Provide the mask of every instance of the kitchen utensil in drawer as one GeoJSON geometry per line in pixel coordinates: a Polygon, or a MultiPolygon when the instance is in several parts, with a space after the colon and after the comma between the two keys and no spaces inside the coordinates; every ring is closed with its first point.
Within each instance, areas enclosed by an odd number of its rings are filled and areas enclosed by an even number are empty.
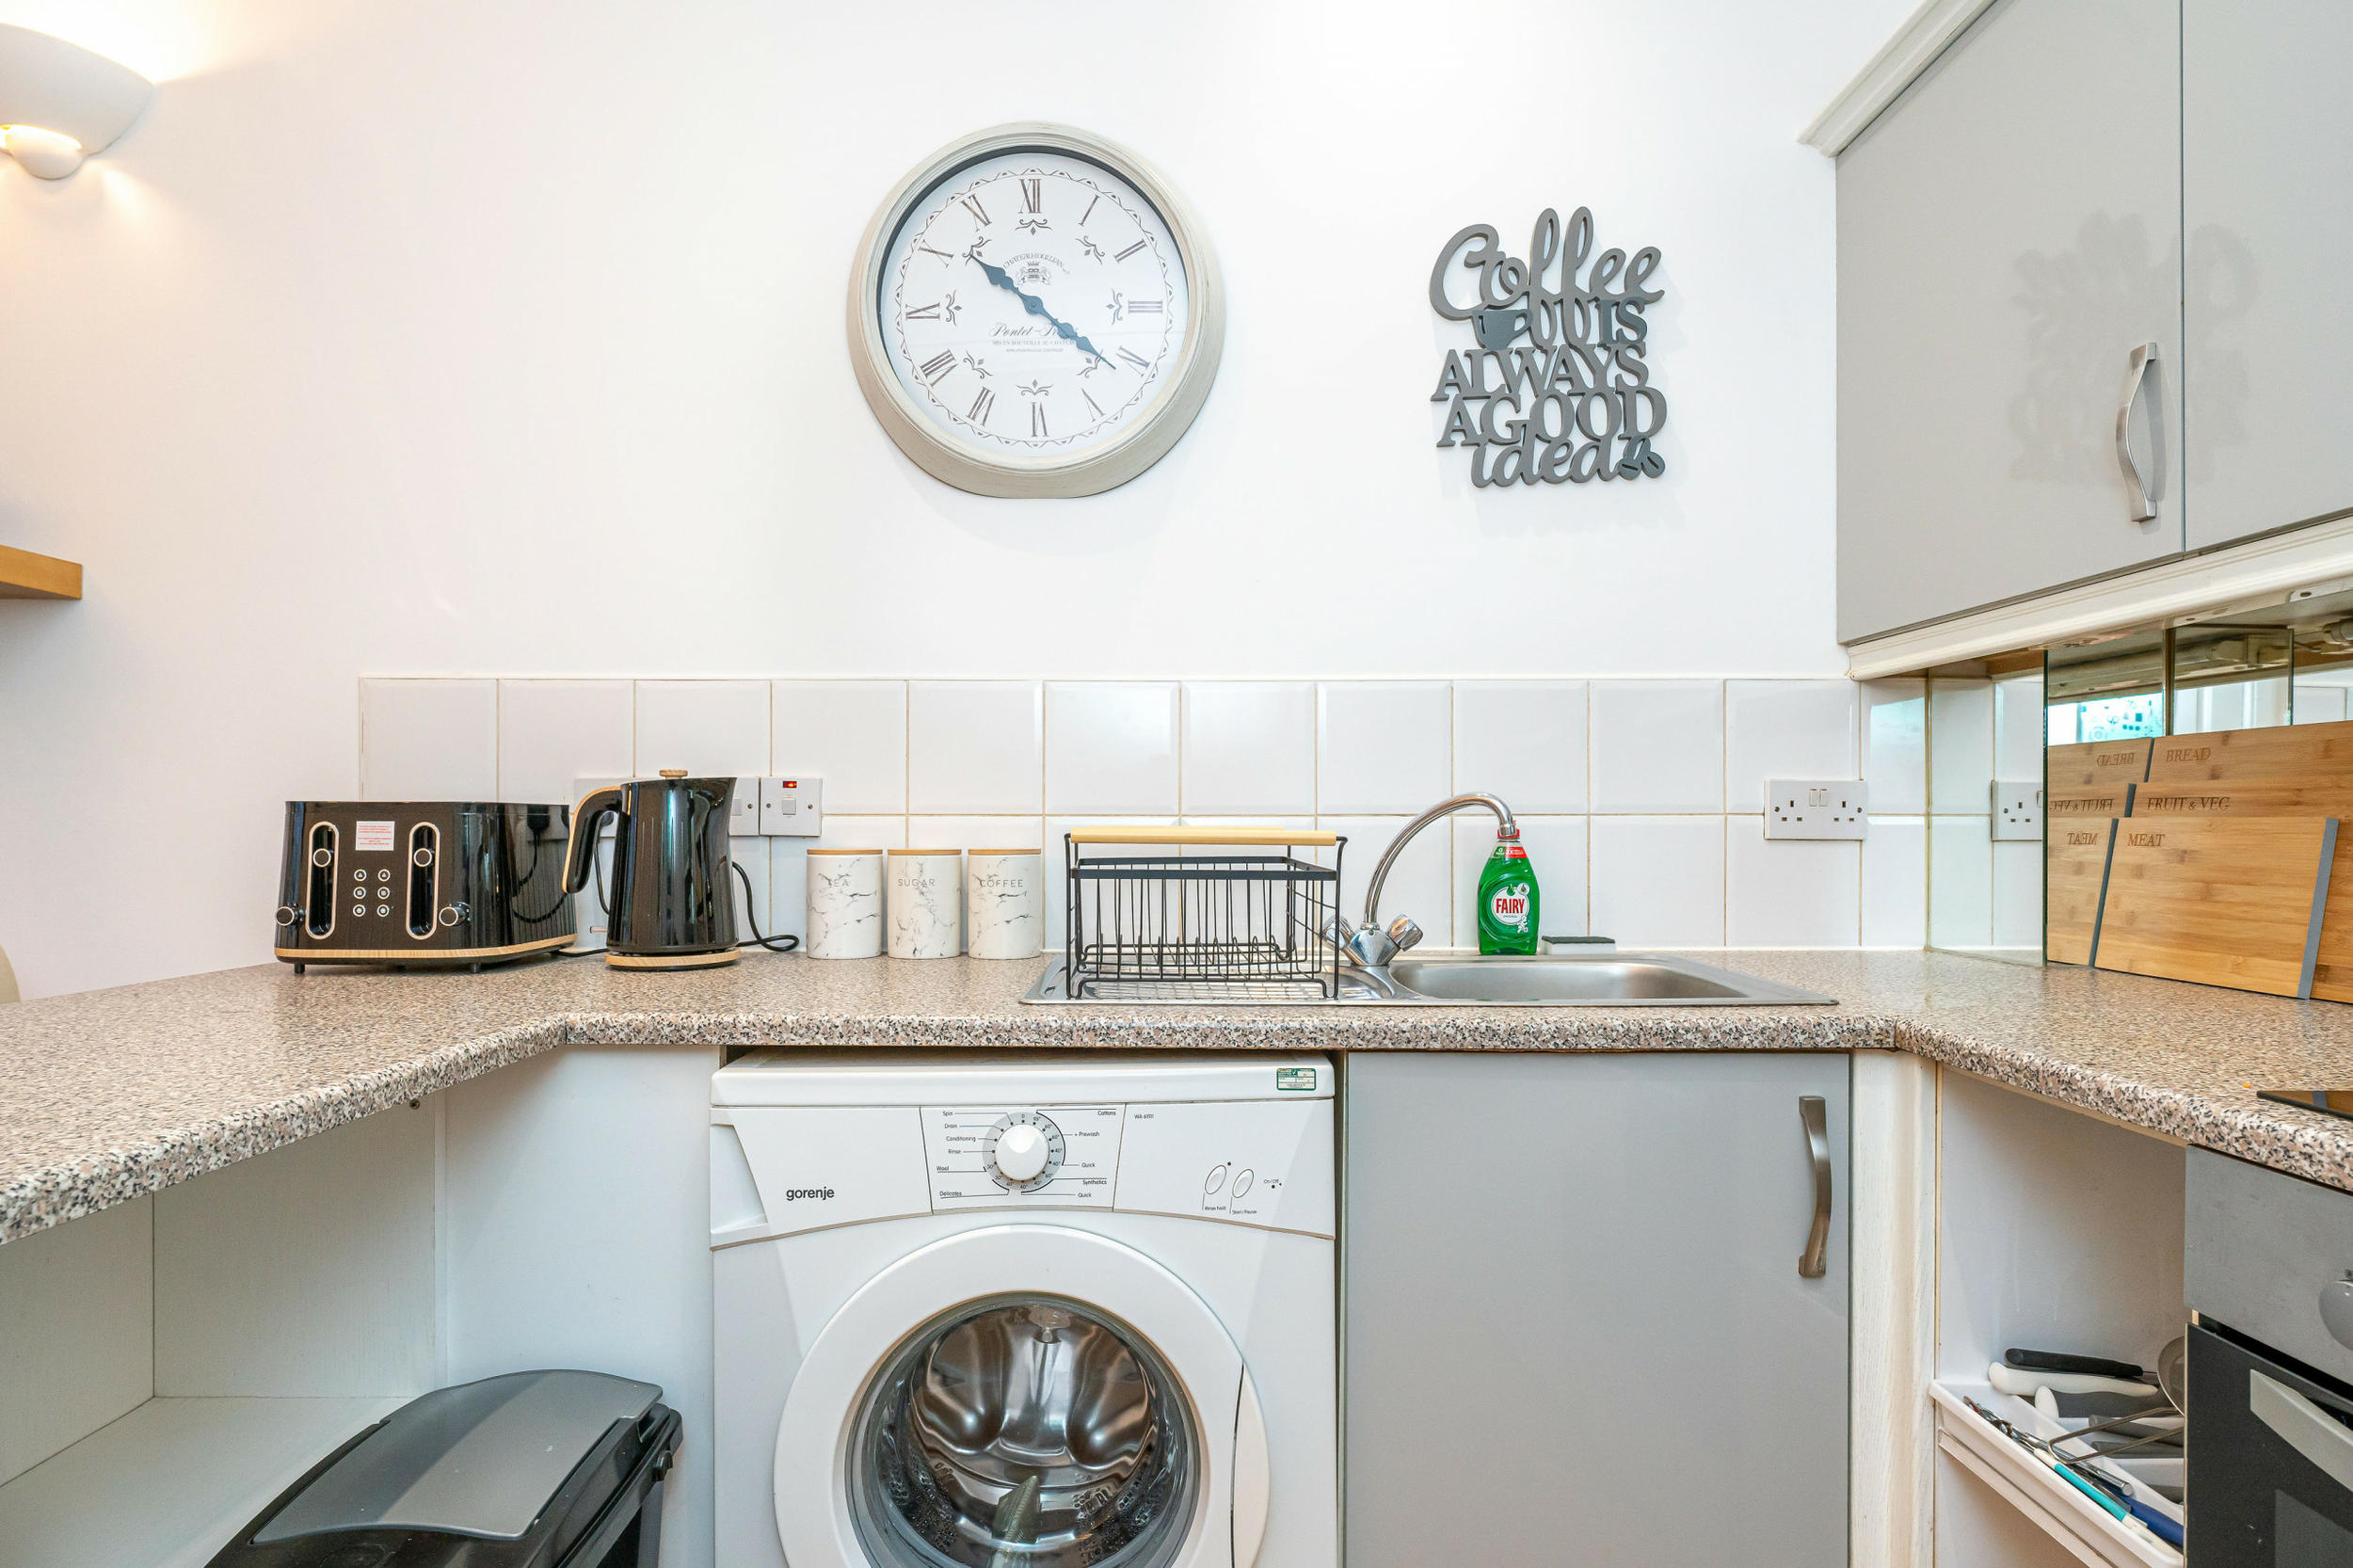
{"type": "Polygon", "coordinates": [[[601,820],[609,813],[616,817],[606,963],[615,968],[647,969],[706,968],[731,963],[738,958],[733,888],[729,877],[728,827],[734,784],[733,777],[690,777],[681,770],[664,770],[659,778],[636,779],[590,792],[577,805],[565,869],[565,887],[574,892],[585,886],[592,869],[601,820]]]}
{"type": "Polygon", "coordinates": [[[570,816],[565,805],[473,802],[286,802],[274,954],[300,971],[312,963],[477,968],[567,947],[575,934],[572,902],[563,887],[563,849],[570,816]]]}
{"type": "Polygon", "coordinates": [[[1336,910],[1343,837],[1329,832],[1267,827],[1079,827],[1065,835],[1067,915],[1064,974],[1069,996],[1121,1000],[1339,994],[1340,952],[1321,935],[1336,910]],[[1329,865],[1285,854],[1239,854],[1255,848],[1327,850],[1329,865]]]}
{"type": "Polygon", "coordinates": [[[2117,828],[2093,962],[2098,968],[2294,997],[2310,996],[2337,836],[2338,819],[2327,817],[2213,817],[2172,820],[2122,819],[2117,828]]]}
{"type": "Polygon", "coordinates": [[[2052,818],[2046,826],[2046,957],[2053,963],[2090,965],[2096,952],[2117,823],[2114,819],[2052,818]]]}
{"type": "Polygon", "coordinates": [[[2004,1360],[2009,1367],[2056,1372],[2077,1373],[2137,1382],[2142,1381],[2144,1369],[2137,1364],[2093,1356],[2013,1347],[2005,1350],[2004,1360]]]}

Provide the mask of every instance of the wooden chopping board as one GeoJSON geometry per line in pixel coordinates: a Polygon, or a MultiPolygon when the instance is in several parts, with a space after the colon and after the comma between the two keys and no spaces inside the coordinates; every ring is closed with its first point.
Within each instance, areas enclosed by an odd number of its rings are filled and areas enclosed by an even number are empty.
{"type": "Polygon", "coordinates": [[[2046,842],[2046,960],[2057,963],[2089,965],[2097,952],[2103,901],[2109,871],[2109,858],[2117,824],[2114,820],[2073,819],[2050,822],[2046,842]]]}
{"type": "Polygon", "coordinates": [[[2299,815],[2353,817],[2353,774],[2341,778],[2234,780],[2143,784],[2136,790],[2131,815],[2153,817],[2234,816],[2287,816],[2299,815]]]}
{"type": "Polygon", "coordinates": [[[2353,779],[2353,722],[2230,730],[2161,738],[2155,742],[2146,778],[2151,784],[2218,781],[2353,779]]]}
{"type": "Polygon", "coordinates": [[[2130,814],[2138,785],[2131,780],[2101,787],[2046,791],[2046,816],[2054,820],[2099,819],[2119,817],[2130,814]]]}
{"type": "Polygon", "coordinates": [[[2152,748],[2151,739],[2142,739],[2073,744],[2047,748],[2045,762],[2046,789],[2056,792],[2112,787],[2147,778],[2152,748]]]}
{"type": "Polygon", "coordinates": [[[2200,816],[2164,820],[2126,818],[2118,826],[2098,932],[2097,968],[2288,996],[2310,995],[2316,966],[2316,942],[2336,840],[2337,818],[2317,816],[2200,816]]]}

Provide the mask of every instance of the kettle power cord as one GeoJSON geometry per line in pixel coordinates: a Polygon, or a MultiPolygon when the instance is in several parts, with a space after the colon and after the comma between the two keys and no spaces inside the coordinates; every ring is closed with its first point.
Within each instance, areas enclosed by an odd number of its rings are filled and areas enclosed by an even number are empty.
{"type": "Polygon", "coordinates": [[[751,938],[738,942],[735,946],[740,949],[755,946],[770,952],[788,952],[800,947],[800,937],[782,934],[775,937],[765,937],[760,933],[754,909],[754,899],[747,872],[730,855],[728,863],[743,888],[744,898],[744,919],[752,933],[751,938]]]}

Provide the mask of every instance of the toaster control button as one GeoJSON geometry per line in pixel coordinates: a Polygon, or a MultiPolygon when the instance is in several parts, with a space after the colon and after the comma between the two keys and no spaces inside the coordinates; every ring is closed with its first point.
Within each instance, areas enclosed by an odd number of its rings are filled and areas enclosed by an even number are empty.
{"type": "Polygon", "coordinates": [[[377,873],[377,880],[380,882],[388,882],[392,879],[390,870],[380,870],[377,873]]]}
{"type": "Polygon", "coordinates": [[[433,853],[429,847],[420,846],[412,851],[411,857],[413,865],[422,868],[429,866],[432,862],[433,853]]]}
{"type": "Polygon", "coordinates": [[[440,922],[445,926],[454,926],[468,918],[470,914],[470,905],[461,903],[443,906],[440,912],[440,922]]]}
{"type": "Polygon", "coordinates": [[[366,905],[355,904],[350,912],[354,918],[364,917],[366,913],[366,905]]]}
{"type": "Polygon", "coordinates": [[[323,845],[312,850],[311,857],[312,865],[323,867],[329,865],[333,857],[332,851],[323,845]]]}
{"type": "Polygon", "coordinates": [[[280,905],[275,911],[276,923],[280,926],[294,925],[299,918],[299,911],[288,906],[280,905]]]}

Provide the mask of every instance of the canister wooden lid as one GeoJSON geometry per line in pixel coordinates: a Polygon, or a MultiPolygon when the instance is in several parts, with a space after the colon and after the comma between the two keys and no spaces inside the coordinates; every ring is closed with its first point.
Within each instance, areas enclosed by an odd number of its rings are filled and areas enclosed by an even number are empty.
{"type": "Polygon", "coordinates": [[[1041,850],[1035,847],[1012,847],[1008,848],[978,848],[968,849],[966,853],[978,856],[1002,856],[1033,855],[1042,854],[1041,850]]]}
{"type": "Polygon", "coordinates": [[[948,856],[960,855],[965,852],[957,848],[893,848],[887,850],[887,854],[892,856],[948,856]]]}
{"type": "Polygon", "coordinates": [[[877,848],[810,847],[806,853],[811,856],[881,856],[884,852],[881,848],[877,848]]]}

